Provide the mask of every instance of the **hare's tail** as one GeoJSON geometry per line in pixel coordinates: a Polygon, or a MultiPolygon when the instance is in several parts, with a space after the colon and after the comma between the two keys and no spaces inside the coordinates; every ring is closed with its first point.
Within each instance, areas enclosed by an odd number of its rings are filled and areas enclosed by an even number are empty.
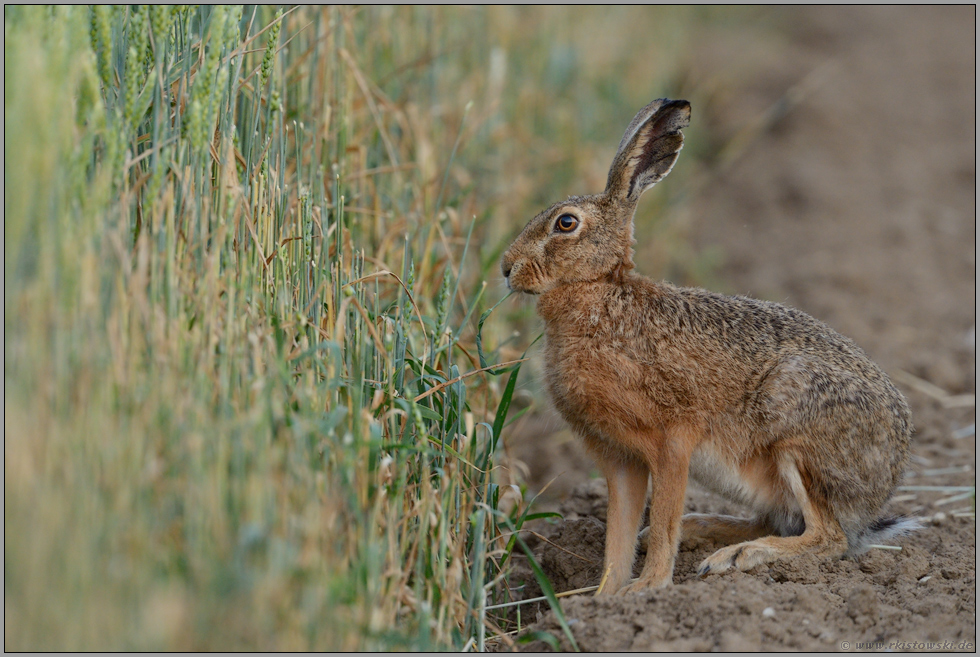
{"type": "Polygon", "coordinates": [[[902,537],[922,528],[921,522],[916,518],[905,516],[886,516],[872,522],[869,527],[859,534],[854,541],[849,541],[849,547],[847,555],[852,557],[862,554],[874,545],[880,545],[895,538],[902,537]]]}

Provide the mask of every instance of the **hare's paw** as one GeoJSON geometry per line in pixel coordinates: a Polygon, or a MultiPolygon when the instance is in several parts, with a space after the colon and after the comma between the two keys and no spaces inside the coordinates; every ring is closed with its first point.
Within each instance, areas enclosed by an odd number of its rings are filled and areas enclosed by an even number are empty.
{"type": "Polygon", "coordinates": [[[617,593],[621,595],[624,594],[638,593],[661,588],[668,586],[672,584],[672,578],[668,576],[659,580],[646,580],[642,577],[620,589],[617,593]]]}
{"type": "Polygon", "coordinates": [[[744,572],[758,565],[796,557],[802,554],[811,554],[821,558],[840,558],[846,553],[848,546],[846,537],[839,526],[821,525],[813,524],[803,535],[786,537],[770,536],[729,546],[719,550],[705,560],[698,569],[698,576],[725,572],[733,567],[744,572]]]}
{"type": "Polygon", "coordinates": [[[728,546],[717,551],[701,563],[698,570],[698,576],[704,576],[711,574],[719,574],[727,571],[732,568],[742,571],[746,571],[757,565],[770,562],[776,560],[779,556],[771,546],[759,540],[755,540],[728,546]]]}

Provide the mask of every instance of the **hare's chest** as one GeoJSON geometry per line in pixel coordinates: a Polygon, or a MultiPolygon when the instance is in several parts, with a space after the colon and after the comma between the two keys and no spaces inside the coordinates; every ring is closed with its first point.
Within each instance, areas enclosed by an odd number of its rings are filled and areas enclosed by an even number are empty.
{"type": "Polygon", "coordinates": [[[572,427],[586,434],[599,433],[612,437],[616,435],[635,431],[637,421],[659,423],[651,416],[655,410],[650,402],[646,381],[650,375],[646,368],[630,355],[628,348],[611,340],[594,339],[563,335],[559,340],[549,335],[545,351],[545,370],[547,387],[557,410],[572,427]]]}

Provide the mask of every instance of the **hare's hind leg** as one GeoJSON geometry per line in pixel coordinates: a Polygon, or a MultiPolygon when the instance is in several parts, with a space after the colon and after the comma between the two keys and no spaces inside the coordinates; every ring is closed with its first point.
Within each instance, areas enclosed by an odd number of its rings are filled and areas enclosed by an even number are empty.
{"type": "Polygon", "coordinates": [[[806,553],[825,558],[840,558],[847,552],[847,542],[844,533],[839,527],[808,528],[802,535],[789,537],[771,536],[733,545],[720,549],[702,563],[697,571],[699,575],[715,574],[723,572],[733,567],[743,571],[748,570],[757,565],[794,557],[806,553]]]}
{"type": "Polygon", "coordinates": [[[762,518],[745,518],[725,515],[705,514],[692,513],[684,515],[681,522],[681,542],[693,542],[710,541],[727,545],[733,543],[748,541],[773,534],[772,527],[762,518]]]}
{"type": "Polygon", "coordinates": [[[846,553],[848,546],[846,535],[825,502],[806,490],[794,459],[785,453],[779,461],[779,473],[802,511],[805,528],[802,534],[797,536],[768,536],[728,546],[719,550],[705,560],[698,569],[699,575],[723,572],[733,567],[743,571],[758,565],[792,557],[807,553],[826,558],[839,558],[846,553]]]}
{"type": "MultiPolygon", "coordinates": [[[[709,514],[691,513],[683,516],[681,520],[680,544],[697,545],[705,541],[727,545],[747,541],[773,534],[773,527],[762,518],[746,518],[717,514],[709,514]]],[[[649,526],[640,531],[640,541],[646,540],[650,530],[649,526]]]]}

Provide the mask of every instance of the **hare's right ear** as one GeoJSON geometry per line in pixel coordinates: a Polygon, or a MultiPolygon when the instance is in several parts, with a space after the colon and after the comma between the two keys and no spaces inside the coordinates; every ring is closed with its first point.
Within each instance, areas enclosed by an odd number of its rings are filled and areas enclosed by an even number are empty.
{"type": "Polygon", "coordinates": [[[634,117],[621,142],[608,176],[606,194],[615,198],[635,202],[645,190],[663,179],[671,170],[683,145],[683,135],[680,130],[689,125],[691,108],[689,101],[658,99],[646,106],[634,117]]]}

